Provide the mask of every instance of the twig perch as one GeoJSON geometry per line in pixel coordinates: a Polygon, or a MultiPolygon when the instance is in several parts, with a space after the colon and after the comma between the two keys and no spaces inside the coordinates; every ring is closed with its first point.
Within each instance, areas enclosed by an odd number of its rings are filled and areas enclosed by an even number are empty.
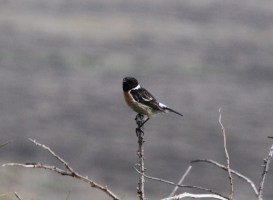
{"type": "Polygon", "coordinates": [[[39,163],[27,163],[23,164],[19,163],[9,163],[2,165],[5,166],[19,166],[29,168],[41,168],[53,171],[59,174],[67,176],[71,176],[71,177],[79,179],[89,184],[90,186],[101,190],[107,194],[114,200],[121,200],[116,195],[105,186],[100,185],[86,177],[83,176],[78,173],[71,168],[66,161],[65,161],[54,152],[48,147],[39,143],[32,139],[28,139],[36,145],[50,152],[51,155],[53,156],[63,164],[67,170],[65,170],[58,168],[55,166],[46,165],[39,163]]]}
{"type": "Polygon", "coordinates": [[[258,200],[262,200],[262,196],[263,192],[264,183],[266,175],[268,172],[270,160],[272,159],[273,153],[273,145],[272,145],[268,156],[264,159],[264,168],[262,174],[262,178],[260,184],[258,199],[258,200]]]}
{"type": "MultiPolygon", "coordinates": [[[[230,172],[238,177],[243,179],[249,183],[254,191],[256,195],[257,197],[258,195],[258,191],[253,181],[248,178],[245,176],[234,170],[230,169],[230,172]]],[[[199,160],[194,160],[189,163],[203,162],[212,164],[222,169],[227,171],[227,167],[223,165],[218,163],[218,162],[212,160],[202,159],[197,159],[199,160]]]]}
{"type": "Polygon", "coordinates": [[[138,128],[136,128],[136,134],[138,137],[138,142],[139,146],[138,149],[137,154],[139,158],[139,162],[138,164],[140,173],[139,174],[139,179],[138,183],[137,192],[138,195],[140,200],[145,200],[144,185],[145,181],[144,176],[145,169],[144,164],[144,150],[143,146],[144,140],[144,134],[143,130],[144,116],[140,114],[138,114],[135,119],[138,126],[138,128]]]}
{"type": "Polygon", "coordinates": [[[225,129],[221,121],[221,107],[219,110],[219,122],[221,126],[223,134],[224,142],[224,148],[227,160],[227,165],[226,167],[228,172],[228,176],[230,183],[230,198],[232,199],[234,191],[233,182],[231,174],[230,165],[230,160],[229,155],[227,149],[227,145],[226,138],[225,129]]]}

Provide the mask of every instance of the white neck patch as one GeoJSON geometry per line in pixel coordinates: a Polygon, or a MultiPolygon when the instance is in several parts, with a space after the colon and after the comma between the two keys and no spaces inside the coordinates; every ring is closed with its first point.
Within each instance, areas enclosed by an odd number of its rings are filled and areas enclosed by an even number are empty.
{"type": "Polygon", "coordinates": [[[136,90],[141,88],[140,84],[139,86],[138,84],[136,87],[131,90],[136,90]]]}

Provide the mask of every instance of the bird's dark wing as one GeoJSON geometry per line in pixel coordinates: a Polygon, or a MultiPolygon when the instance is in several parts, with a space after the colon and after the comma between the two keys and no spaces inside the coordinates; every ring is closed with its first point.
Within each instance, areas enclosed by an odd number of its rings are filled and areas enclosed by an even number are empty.
{"type": "Polygon", "coordinates": [[[130,92],[132,96],[133,96],[134,100],[140,103],[150,107],[156,110],[160,110],[164,112],[163,108],[160,107],[158,102],[157,101],[153,96],[153,95],[149,93],[146,89],[142,88],[138,88],[140,89],[132,90],[130,92]]]}

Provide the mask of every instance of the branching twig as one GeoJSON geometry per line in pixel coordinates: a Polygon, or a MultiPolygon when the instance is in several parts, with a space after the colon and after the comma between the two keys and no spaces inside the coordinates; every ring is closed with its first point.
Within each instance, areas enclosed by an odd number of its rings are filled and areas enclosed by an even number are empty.
{"type": "MultiPolygon", "coordinates": [[[[192,167],[193,166],[189,166],[185,173],[183,175],[180,180],[177,184],[177,185],[181,185],[185,178],[188,174],[190,171],[192,167]]],[[[169,196],[170,197],[172,197],[175,193],[179,187],[177,186],[176,185],[174,189],[169,196]]]]}
{"type": "Polygon", "coordinates": [[[144,116],[140,114],[138,114],[135,119],[138,126],[138,128],[136,128],[136,133],[138,137],[138,141],[139,147],[137,153],[137,154],[139,158],[139,162],[138,164],[140,173],[139,174],[139,179],[137,191],[138,195],[140,200],[145,200],[144,185],[145,181],[144,176],[145,169],[144,164],[144,150],[143,146],[144,140],[143,124],[144,120],[144,116]]]}
{"type": "Polygon", "coordinates": [[[233,182],[231,174],[230,166],[230,162],[229,155],[227,149],[227,145],[226,138],[225,129],[221,121],[221,107],[219,110],[219,122],[221,126],[223,134],[224,142],[224,148],[227,160],[227,165],[226,167],[228,172],[228,176],[230,183],[231,188],[230,189],[230,197],[232,200],[233,192],[234,194],[233,182]]]}
{"type": "Polygon", "coordinates": [[[261,200],[262,200],[262,196],[264,184],[265,178],[269,168],[269,164],[271,159],[272,159],[273,153],[273,145],[272,145],[268,156],[264,159],[264,168],[262,174],[262,176],[260,184],[258,199],[261,200]]]}
{"type": "Polygon", "coordinates": [[[48,151],[65,166],[67,170],[65,170],[55,167],[57,166],[52,166],[46,165],[39,163],[27,163],[23,164],[19,163],[9,163],[2,165],[5,166],[19,166],[29,168],[40,168],[47,169],[53,171],[62,175],[70,176],[81,180],[87,183],[92,187],[99,189],[103,191],[107,194],[114,200],[118,200],[121,199],[117,197],[113,192],[109,190],[106,186],[104,187],[89,179],[88,178],[81,175],[76,172],[69,166],[67,162],[66,162],[48,147],[39,143],[32,139],[28,139],[36,145],[48,151]]]}
{"type": "MultiPolygon", "coordinates": [[[[153,177],[145,175],[144,176],[144,177],[149,179],[165,183],[175,186],[187,188],[197,189],[209,192],[211,193],[222,197],[226,200],[233,200],[230,198],[225,196],[213,191],[213,190],[197,186],[183,185],[179,185],[172,182],[166,180],[153,177]]],[[[135,168],[134,168],[139,174],[141,172],[139,171],[135,168]]]]}
{"type": "Polygon", "coordinates": [[[52,155],[58,160],[66,167],[68,171],[73,172],[73,169],[69,166],[67,162],[66,162],[48,147],[39,143],[34,140],[30,138],[28,139],[35,144],[37,146],[41,147],[46,150],[50,152],[51,154],[52,155]]]}
{"type": "MultiPolygon", "coordinates": [[[[257,197],[258,195],[258,191],[254,183],[250,179],[245,176],[234,170],[230,169],[230,172],[238,177],[243,179],[249,183],[254,191],[256,195],[257,197]]],[[[212,160],[202,159],[197,159],[199,160],[194,160],[189,163],[202,162],[210,163],[212,164],[219,167],[220,168],[227,171],[227,167],[223,165],[218,163],[218,162],[212,160]]]]}
{"type": "Polygon", "coordinates": [[[186,197],[190,197],[195,199],[200,198],[212,198],[220,200],[226,200],[226,198],[224,198],[218,195],[212,194],[196,194],[186,193],[185,191],[185,193],[178,195],[176,195],[176,196],[163,199],[161,200],[179,200],[186,197]]]}

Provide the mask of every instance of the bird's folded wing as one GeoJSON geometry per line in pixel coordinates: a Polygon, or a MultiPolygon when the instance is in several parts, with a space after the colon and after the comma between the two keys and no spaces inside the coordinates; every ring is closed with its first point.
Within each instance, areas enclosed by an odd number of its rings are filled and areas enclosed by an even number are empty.
{"type": "Polygon", "coordinates": [[[139,103],[143,104],[152,108],[156,110],[160,110],[163,111],[163,108],[160,107],[158,102],[156,100],[146,89],[142,88],[135,90],[131,90],[130,92],[135,101],[137,101],[139,103]]]}

